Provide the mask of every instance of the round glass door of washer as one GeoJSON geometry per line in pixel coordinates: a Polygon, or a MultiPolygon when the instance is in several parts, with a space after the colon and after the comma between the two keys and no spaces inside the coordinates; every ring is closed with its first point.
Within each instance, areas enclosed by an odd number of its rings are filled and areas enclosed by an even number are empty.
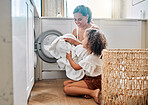
{"type": "Polygon", "coordinates": [[[62,33],[56,30],[48,30],[48,31],[41,33],[35,42],[35,50],[36,52],[42,60],[48,63],[55,63],[56,61],[56,60],[49,52],[49,47],[50,47],[52,42],[57,38],[60,36],[62,36],[62,33]]]}

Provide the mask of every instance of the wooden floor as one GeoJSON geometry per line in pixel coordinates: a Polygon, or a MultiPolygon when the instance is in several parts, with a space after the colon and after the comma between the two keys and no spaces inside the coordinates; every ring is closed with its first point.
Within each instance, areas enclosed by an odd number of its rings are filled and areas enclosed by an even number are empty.
{"type": "Polygon", "coordinates": [[[86,99],[82,97],[74,97],[66,96],[63,91],[63,81],[66,79],[56,79],[52,80],[43,80],[36,83],[35,84],[33,88],[31,93],[31,97],[29,101],[28,105],[97,105],[93,99],[86,99]]]}

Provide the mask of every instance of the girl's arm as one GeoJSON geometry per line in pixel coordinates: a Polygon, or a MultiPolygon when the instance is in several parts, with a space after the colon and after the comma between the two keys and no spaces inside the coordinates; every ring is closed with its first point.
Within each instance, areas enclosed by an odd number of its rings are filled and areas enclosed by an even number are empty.
{"type": "Polygon", "coordinates": [[[69,61],[71,65],[76,71],[82,69],[82,67],[78,64],[76,64],[73,60],[71,56],[71,50],[69,54],[68,52],[66,55],[66,57],[69,61]]]}
{"type": "MultiPolygon", "coordinates": [[[[68,43],[72,44],[76,46],[82,43],[80,43],[80,42],[71,38],[64,38],[66,42],[70,42],[68,43]]],[[[76,28],[75,28],[72,33],[75,37],[77,37],[76,28]]]]}
{"type": "Polygon", "coordinates": [[[66,42],[70,42],[68,43],[72,44],[76,46],[82,43],[80,43],[80,42],[71,38],[64,38],[66,42]]]}

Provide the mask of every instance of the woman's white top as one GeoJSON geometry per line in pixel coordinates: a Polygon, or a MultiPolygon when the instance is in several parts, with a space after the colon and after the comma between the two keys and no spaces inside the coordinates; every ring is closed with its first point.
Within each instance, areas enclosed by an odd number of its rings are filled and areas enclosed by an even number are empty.
{"type": "Polygon", "coordinates": [[[88,76],[95,77],[101,75],[101,60],[99,56],[92,54],[89,55],[78,63],[82,68],[83,69],[84,69],[86,75],[88,76]]]}

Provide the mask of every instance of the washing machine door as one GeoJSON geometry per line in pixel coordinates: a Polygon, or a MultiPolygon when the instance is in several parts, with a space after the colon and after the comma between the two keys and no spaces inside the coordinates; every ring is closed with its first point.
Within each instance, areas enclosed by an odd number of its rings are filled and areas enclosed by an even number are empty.
{"type": "Polygon", "coordinates": [[[42,60],[48,63],[55,63],[57,60],[50,54],[48,50],[51,44],[57,37],[62,36],[62,33],[56,30],[49,30],[47,31],[46,31],[40,34],[39,36],[35,42],[35,51],[42,60]]]}

